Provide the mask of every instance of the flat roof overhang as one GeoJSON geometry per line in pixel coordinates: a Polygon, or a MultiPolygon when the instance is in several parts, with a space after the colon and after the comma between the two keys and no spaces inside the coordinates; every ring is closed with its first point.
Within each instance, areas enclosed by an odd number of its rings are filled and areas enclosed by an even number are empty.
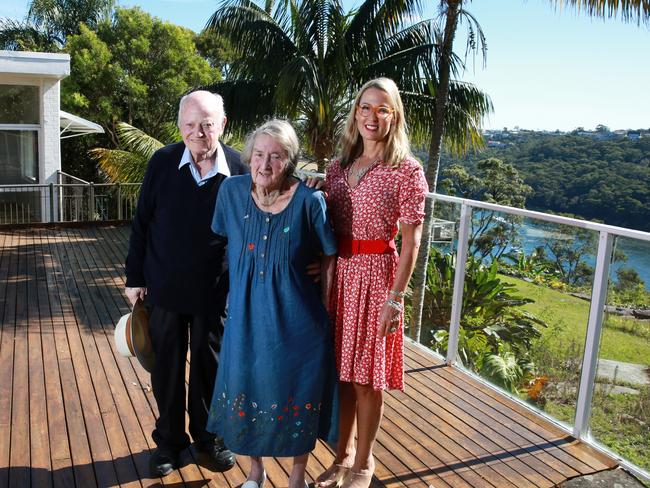
{"type": "Polygon", "coordinates": [[[0,73],[7,74],[37,76],[49,78],[62,79],[70,74],[70,54],[7,51],[0,50],[0,73]]]}

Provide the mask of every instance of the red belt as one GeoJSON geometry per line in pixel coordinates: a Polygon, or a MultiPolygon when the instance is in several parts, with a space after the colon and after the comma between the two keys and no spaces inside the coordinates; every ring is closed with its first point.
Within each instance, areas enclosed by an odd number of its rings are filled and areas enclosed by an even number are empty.
{"type": "Polygon", "coordinates": [[[397,251],[394,239],[388,240],[358,240],[342,238],[338,240],[338,251],[339,255],[347,256],[357,254],[392,254],[397,251]]]}

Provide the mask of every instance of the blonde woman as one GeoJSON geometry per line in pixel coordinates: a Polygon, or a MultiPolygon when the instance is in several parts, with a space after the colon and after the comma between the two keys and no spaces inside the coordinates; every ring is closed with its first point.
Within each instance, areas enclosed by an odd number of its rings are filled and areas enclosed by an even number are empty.
{"type": "Polygon", "coordinates": [[[349,114],[341,143],[341,157],[333,162],[327,172],[328,206],[338,241],[338,254],[329,311],[335,322],[335,343],[340,395],[339,422],[339,441],[334,462],[317,480],[316,487],[366,488],[370,485],[374,470],[373,447],[383,414],[383,389],[403,389],[403,321],[404,293],[413,270],[418,250],[424,213],[424,203],[427,186],[422,167],[411,155],[404,116],[404,110],[397,86],[391,79],[379,78],[367,82],[358,93],[349,114]],[[398,256],[394,240],[399,227],[401,231],[401,250],[398,256]],[[355,446],[355,430],[358,440],[355,446]]]}

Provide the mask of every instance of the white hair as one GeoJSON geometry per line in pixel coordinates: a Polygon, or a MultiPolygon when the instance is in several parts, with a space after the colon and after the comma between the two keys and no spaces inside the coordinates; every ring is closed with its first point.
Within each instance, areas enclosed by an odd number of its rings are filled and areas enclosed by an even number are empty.
{"type": "Polygon", "coordinates": [[[177,125],[180,129],[181,121],[181,113],[186,102],[198,96],[206,97],[212,100],[216,105],[216,109],[219,119],[222,120],[225,116],[225,112],[223,98],[219,94],[210,92],[206,90],[198,90],[189,93],[185,95],[180,99],[177,120],[177,125]]]}

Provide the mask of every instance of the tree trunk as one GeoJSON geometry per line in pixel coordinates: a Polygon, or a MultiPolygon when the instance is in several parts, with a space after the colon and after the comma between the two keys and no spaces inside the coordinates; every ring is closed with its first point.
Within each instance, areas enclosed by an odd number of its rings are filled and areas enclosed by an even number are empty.
{"type": "MultiPolygon", "coordinates": [[[[438,71],[439,81],[436,93],[435,119],[429,146],[428,166],[426,172],[426,177],[430,192],[435,193],[437,185],[442,144],[442,137],[444,133],[444,122],[447,109],[453,44],[457,26],[459,13],[462,6],[463,0],[447,0],[447,6],[446,19],[443,43],[438,62],[438,71]]],[[[421,334],[421,325],[426,283],[426,271],[433,232],[434,212],[434,203],[432,199],[427,199],[425,207],[425,218],[422,236],[422,243],[420,247],[413,276],[412,297],[412,306],[409,335],[413,339],[419,342],[421,334]]]]}
{"type": "Polygon", "coordinates": [[[325,134],[321,133],[317,139],[312,143],[314,158],[317,165],[317,172],[324,173],[335,151],[335,137],[331,134],[325,134]]]}

